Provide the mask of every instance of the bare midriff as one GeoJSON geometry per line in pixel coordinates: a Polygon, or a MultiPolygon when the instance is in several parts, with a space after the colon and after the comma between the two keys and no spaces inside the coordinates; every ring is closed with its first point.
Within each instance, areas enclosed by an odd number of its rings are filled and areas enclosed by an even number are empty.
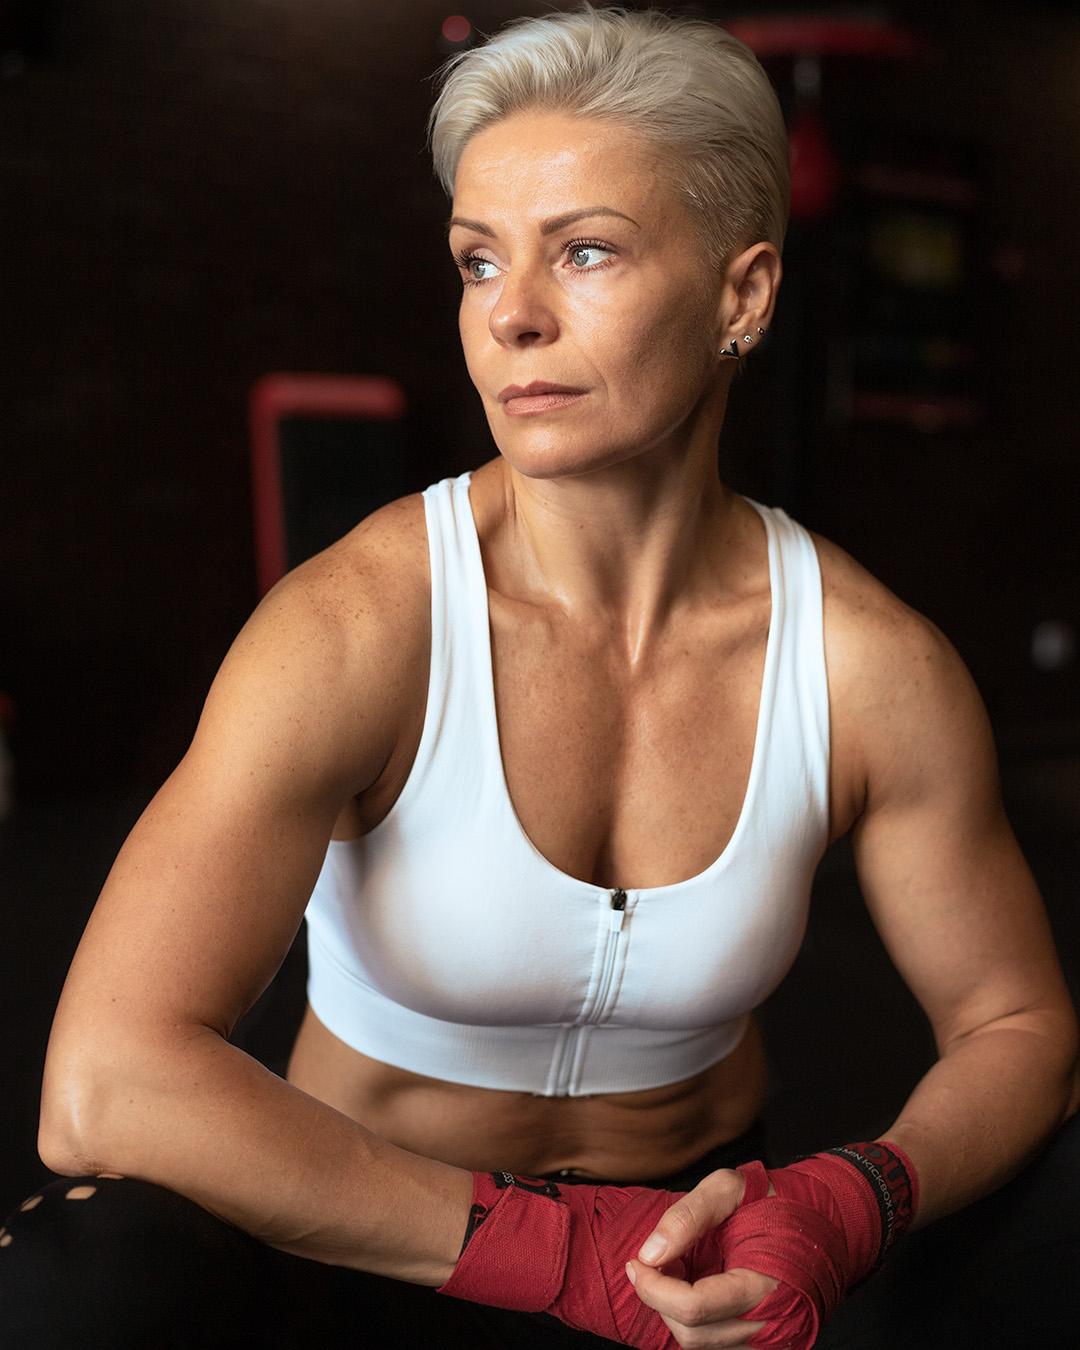
{"type": "Polygon", "coordinates": [[[431,1078],[372,1059],[337,1038],[318,1019],[308,1005],[286,1070],[289,1082],[354,1119],[380,1137],[410,1151],[470,1170],[502,1169],[533,1175],[564,1170],[600,1178],[642,1181],[678,1170],[713,1148],[742,1134],[759,1116],[765,1096],[766,1068],[762,1038],[755,1020],[733,1053],[692,1078],[639,1091],[558,1098],[458,1084],[431,1078]]]}

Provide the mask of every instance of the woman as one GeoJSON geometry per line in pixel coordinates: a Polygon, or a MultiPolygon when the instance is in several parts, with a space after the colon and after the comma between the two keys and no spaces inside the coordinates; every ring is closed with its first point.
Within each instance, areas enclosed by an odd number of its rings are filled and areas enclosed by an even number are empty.
{"type": "Polygon", "coordinates": [[[448,241],[462,277],[463,350],[500,453],[477,470],[392,503],[277,585],[245,626],[214,680],[193,744],[124,843],[76,953],[50,1036],[39,1131],[42,1160],[63,1176],[7,1220],[5,1319],[31,1344],[472,1345],[807,1346],[907,1227],[897,1252],[1014,1175],[1077,1107],[1076,1026],[1036,890],[1001,812],[987,720],[969,678],[948,643],[834,546],[723,487],[714,465],[733,373],[770,328],[777,301],[788,189],[784,125],[770,85],[748,49],[711,24],[588,8],[509,25],[485,46],[449,61],[432,120],[435,165],[454,203],[448,241]],[[800,946],[813,869],[830,841],[850,831],[867,902],[884,943],[932,1022],[941,1054],[886,1134],[777,1169],[762,1166],[763,1047],[752,1011],[783,977],[800,946]],[[309,1003],[283,1082],[226,1039],[277,971],[307,909],[310,945],[309,1003]],[[654,1229],[667,1250],[642,1250],[654,1229]]]}

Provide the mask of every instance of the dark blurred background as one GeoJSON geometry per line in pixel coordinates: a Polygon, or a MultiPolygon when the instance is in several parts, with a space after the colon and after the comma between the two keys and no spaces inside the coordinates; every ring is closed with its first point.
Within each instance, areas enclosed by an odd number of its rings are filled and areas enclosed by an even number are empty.
{"type": "MultiPolygon", "coordinates": [[[[0,1159],[0,1215],[46,1174],[34,1150],[40,1073],[51,1017],[70,959],[116,850],[147,801],[186,749],[213,673],[259,596],[249,416],[252,387],[271,371],[381,377],[400,389],[405,413],[395,424],[303,418],[284,475],[337,454],[381,501],[478,465],[496,453],[460,353],[455,316],[460,284],[441,235],[448,208],[423,146],[434,71],[446,55],[514,17],[572,5],[471,3],[455,28],[449,0],[0,0],[0,634],[0,700],[9,805],[0,832],[0,1004],[8,1145],[0,1159]]],[[[951,5],[669,4],[668,11],[715,18],[747,37],[774,79],[791,128],[797,191],[777,323],[736,387],[721,449],[722,472],[738,488],[788,511],[842,545],[949,635],[971,667],[995,721],[1009,813],[1044,890],[1073,990],[1078,989],[1075,827],[1080,816],[1080,604],[1076,544],[1080,271],[1080,21],[1072,4],[955,2],[951,5]]],[[[789,980],[764,1010],[775,1062],[770,1122],[780,1149],[811,1148],[883,1128],[933,1052],[925,1022],[874,941],[843,846],[825,859],[808,944],[789,980]],[[881,1030],[864,1050],[836,1028],[871,1015],[881,1030]]],[[[303,933],[275,982],[237,1030],[237,1041],[280,1071],[303,998],[303,933]]]]}

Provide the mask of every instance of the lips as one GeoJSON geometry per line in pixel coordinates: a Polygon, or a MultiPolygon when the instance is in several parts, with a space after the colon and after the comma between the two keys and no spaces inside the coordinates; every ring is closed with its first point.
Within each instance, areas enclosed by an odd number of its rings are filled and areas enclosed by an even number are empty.
{"type": "Polygon", "coordinates": [[[505,403],[512,399],[522,397],[531,397],[539,395],[555,393],[578,394],[586,392],[582,389],[543,381],[535,381],[526,386],[509,385],[498,394],[498,401],[505,403]]]}

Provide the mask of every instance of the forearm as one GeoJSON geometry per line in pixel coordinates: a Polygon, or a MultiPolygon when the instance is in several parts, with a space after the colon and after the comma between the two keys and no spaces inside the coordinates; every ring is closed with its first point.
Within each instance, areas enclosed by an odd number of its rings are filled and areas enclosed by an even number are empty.
{"type": "Polygon", "coordinates": [[[66,1130],[64,1143],[42,1149],[47,1166],[70,1175],[110,1171],[158,1183],[182,1194],[269,1245],[300,1256],[431,1286],[442,1284],[454,1269],[466,1226],[472,1192],[471,1172],[408,1152],[385,1141],[349,1117],[294,1087],[208,1028],[169,1038],[154,1054],[129,1055],[125,1078],[87,1090],[80,1131],[66,1130]]]}
{"type": "Polygon", "coordinates": [[[966,1206],[1002,1184],[1019,1171],[1077,1106],[1077,1068],[1073,1024],[1068,1017],[1019,1014],[955,1041],[915,1087],[894,1125],[878,1137],[893,1140],[909,1154],[919,1176],[920,1199],[914,1228],[966,1206]]]}

